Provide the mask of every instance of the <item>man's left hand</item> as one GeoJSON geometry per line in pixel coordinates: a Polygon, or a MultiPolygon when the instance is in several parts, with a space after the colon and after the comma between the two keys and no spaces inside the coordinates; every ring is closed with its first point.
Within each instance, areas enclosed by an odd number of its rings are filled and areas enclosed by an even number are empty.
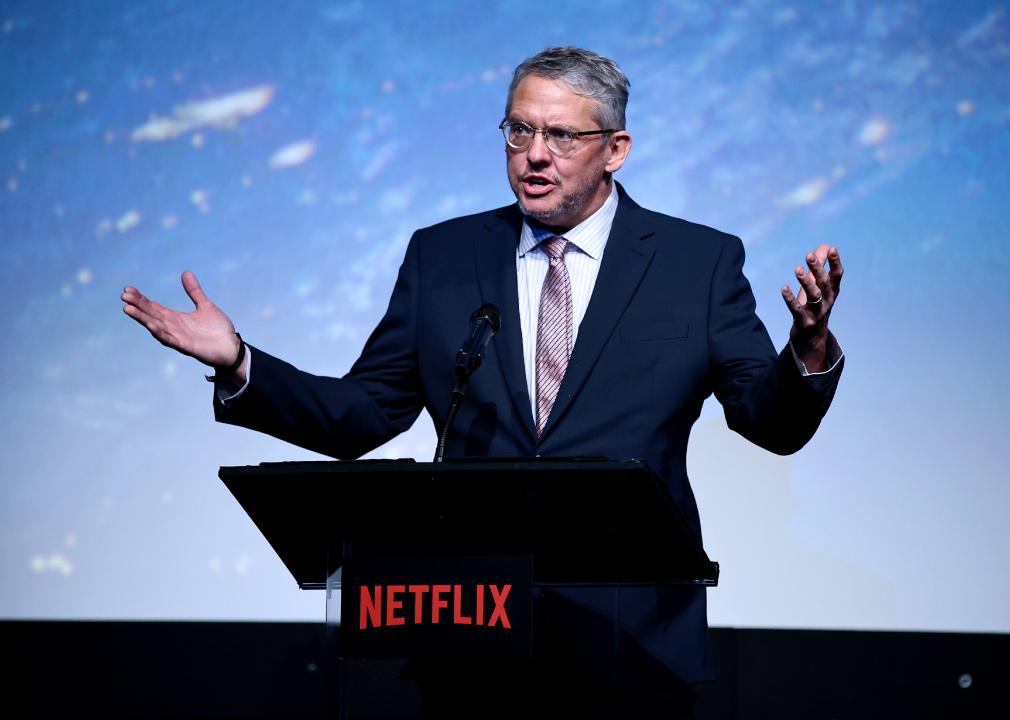
{"type": "Polygon", "coordinates": [[[833,305],[838,295],[843,269],[837,248],[822,244],[806,256],[808,270],[798,265],[795,274],[800,283],[799,293],[795,297],[788,285],[782,287],[782,296],[794,318],[790,335],[794,350],[809,372],[813,373],[827,370],[828,319],[833,305]]]}

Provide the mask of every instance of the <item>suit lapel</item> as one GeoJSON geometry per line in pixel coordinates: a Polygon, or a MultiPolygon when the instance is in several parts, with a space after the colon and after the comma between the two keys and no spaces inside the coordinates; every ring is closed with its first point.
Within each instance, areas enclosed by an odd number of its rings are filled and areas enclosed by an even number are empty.
{"type": "MultiPolygon", "coordinates": [[[[646,212],[626,195],[622,187],[618,184],[619,202],[589,305],[578,332],[577,340],[556,400],[541,438],[546,438],[582,387],[625,309],[631,300],[654,254],[651,244],[642,241],[653,235],[646,212]]],[[[522,369],[522,357],[518,366],[522,369]]]]}
{"type": "Polygon", "coordinates": [[[486,224],[487,234],[474,238],[474,252],[482,301],[497,304],[502,318],[501,329],[492,342],[507,391],[516,412],[532,442],[535,438],[532,409],[526,380],[517,283],[516,254],[523,218],[516,205],[500,209],[497,216],[486,224]]]}

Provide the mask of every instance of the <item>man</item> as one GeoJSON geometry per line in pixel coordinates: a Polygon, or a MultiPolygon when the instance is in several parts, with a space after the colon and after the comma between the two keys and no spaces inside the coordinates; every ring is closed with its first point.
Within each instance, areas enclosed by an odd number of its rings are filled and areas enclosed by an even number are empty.
{"type": "MultiPolygon", "coordinates": [[[[797,451],[813,434],[829,404],[841,370],[841,351],[826,327],[843,272],[837,249],[822,245],[807,256],[807,268],[797,267],[798,293],[781,288],[793,322],[788,346],[777,354],[754,310],[754,298],[742,273],[743,245],[734,236],[641,209],[612,178],[628,157],[633,142],[624,125],[629,82],[613,61],[582,49],[554,47],[528,59],[515,70],[502,123],[508,175],[518,205],[453,220],[416,232],[411,240],[386,313],[349,373],[340,379],[312,376],[241,342],[229,318],[207,299],[192,273],[183,273],[183,285],[197,308],[189,315],[166,309],[127,286],[124,310],[161,342],[217,369],[215,407],[217,420],[246,426],[338,458],[355,458],[409,428],[423,407],[441,431],[451,386],[454,355],[473,308],[490,301],[502,310],[502,327],[470,389],[447,445],[446,455],[642,457],[666,483],[700,539],[700,524],[685,468],[689,431],[707,395],[716,393],[731,428],[777,454],[797,451]]],[[[538,701],[555,703],[557,709],[604,716],[690,716],[695,684],[712,678],[703,590],[688,588],[624,589],[618,594],[620,633],[614,642],[612,592],[569,591],[540,598],[547,660],[523,674],[538,701]]],[[[467,684],[458,678],[454,689],[425,696],[433,707],[467,684]]]]}

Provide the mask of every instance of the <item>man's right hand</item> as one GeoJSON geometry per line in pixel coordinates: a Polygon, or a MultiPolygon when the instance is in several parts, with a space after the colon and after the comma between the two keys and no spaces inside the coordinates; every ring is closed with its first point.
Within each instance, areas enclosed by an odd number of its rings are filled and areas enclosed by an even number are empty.
{"type": "MultiPolygon", "coordinates": [[[[193,312],[187,313],[169,309],[149,299],[132,286],[125,287],[121,297],[124,304],[124,312],[143,326],[162,344],[212,367],[228,367],[236,361],[240,348],[240,343],[231,320],[204,294],[193,272],[187,271],[182,274],[182,286],[197,308],[193,312]]],[[[244,366],[233,380],[244,381],[244,366]]]]}

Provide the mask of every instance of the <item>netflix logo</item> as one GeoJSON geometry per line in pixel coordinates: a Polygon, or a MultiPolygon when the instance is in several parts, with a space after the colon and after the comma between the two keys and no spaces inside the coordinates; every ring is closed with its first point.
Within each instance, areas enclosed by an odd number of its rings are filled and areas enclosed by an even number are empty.
{"type": "Polygon", "coordinates": [[[342,566],[340,643],[347,657],[530,656],[532,644],[532,562],[530,556],[458,557],[357,557],[342,566]]]}
{"type": "Polygon", "coordinates": [[[416,626],[428,623],[435,625],[445,622],[455,625],[485,625],[486,597],[490,597],[490,612],[486,623],[487,627],[499,626],[506,631],[512,628],[508,615],[507,600],[512,589],[512,584],[498,585],[427,584],[393,584],[389,585],[360,586],[360,595],[358,629],[363,630],[371,628],[403,626],[409,622],[416,626]],[[470,615],[463,612],[465,594],[467,607],[474,607],[470,615]]]}

